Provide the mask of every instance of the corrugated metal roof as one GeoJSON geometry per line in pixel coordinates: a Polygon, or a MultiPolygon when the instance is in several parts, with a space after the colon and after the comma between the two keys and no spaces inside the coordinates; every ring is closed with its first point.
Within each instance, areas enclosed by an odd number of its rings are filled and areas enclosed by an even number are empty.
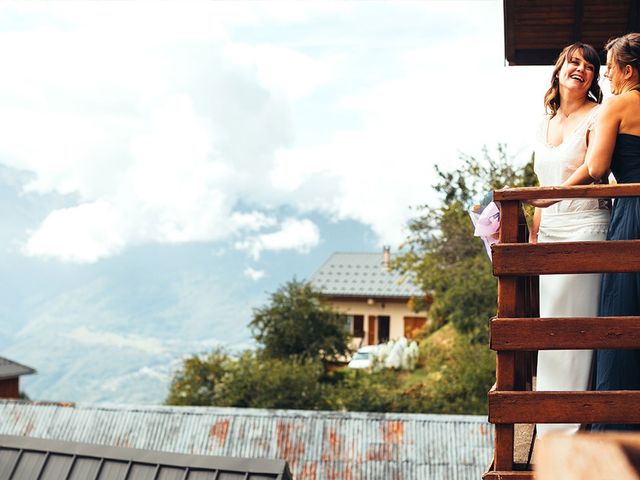
{"type": "Polygon", "coordinates": [[[338,296],[360,296],[408,298],[414,296],[419,296],[424,293],[413,283],[411,277],[401,275],[395,271],[390,271],[384,266],[382,253],[334,253],[320,269],[312,275],[310,282],[312,286],[322,294],[338,296]]]}
{"type": "Polygon", "coordinates": [[[9,378],[13,378],[18,377],[23,375],[32,374],[36,372],[35,370],[31,368],[18,363],[3,357],[0,357],[0,379],[9,378]]]}
{"type": "Polygon", "coordinates": [[[492,427],[484,417],[417,414],[296,411],[201,407],[182,407],[42,404],[16,401],[0,401],[0,434],[16,435],[181,453],[252,458],[274,458],[288,461],[295,480],[417,479],[462,480],[479,479],[492,455],[492,427]]]}
{"type": "Polygon", "coordinates": [[[120,480],[124,479],[147,480],[291,480],[291,475],[285,462],[280,460],[244,459],[210,456],[178,454],[127,448],[119,448],[81,443],[23,437],[0,435],[0,480],[120,480]]]}

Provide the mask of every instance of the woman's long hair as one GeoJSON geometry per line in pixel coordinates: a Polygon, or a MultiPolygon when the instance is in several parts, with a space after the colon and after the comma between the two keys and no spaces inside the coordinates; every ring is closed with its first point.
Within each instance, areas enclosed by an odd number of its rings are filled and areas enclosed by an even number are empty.
{"type": "Polygon", "coordinates": [[[574,53],[580,49],[585,60],[594,66],[594,74],[592,82],[587,95],[587,100],[597,103],[601,103],[603,96],[598,82],[601,63],[600,58],[597,52],[591,45],[581,42],[577,42],[564,48],[557,59],[551,78],[551,85],[544,97],[545,110],[553,117],[557,112],[560,106],[559,73],[565,61],[570,60],[574,53]]]}

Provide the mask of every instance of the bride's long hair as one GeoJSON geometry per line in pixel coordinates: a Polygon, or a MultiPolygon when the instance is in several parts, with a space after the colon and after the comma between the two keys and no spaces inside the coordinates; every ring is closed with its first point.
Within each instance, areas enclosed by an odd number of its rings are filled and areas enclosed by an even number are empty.
{"type": "Polygon", "coordinates": [[[599,85],[600,67],[601,65],[600,58],[596,50],[591,45],[581,42],[577,42],[564,48],[557,59],[551,78],[551,85],[544,97],[544,103],[545,109],[553,118],[560,106],[559,72],[565,61],[570,60],[574,53],[578,50],[580,50],[585,60],[594,66],[594,74],[592,82],[587,95],[587,100],[597,103],[601,103],[603,95],[599,85]]]}

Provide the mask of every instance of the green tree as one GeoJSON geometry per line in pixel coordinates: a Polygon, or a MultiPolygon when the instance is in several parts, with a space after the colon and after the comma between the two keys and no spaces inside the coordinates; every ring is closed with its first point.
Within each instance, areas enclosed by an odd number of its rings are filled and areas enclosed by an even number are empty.
{"type": "Polygon", "coordinates": [[[503,145],[498,145],[495,159],[485,147],[481,158],[461,154],[461,166],[454,170],[446,172],[436,166],[437,181],[433,188],[441,194],[441,203],[436,206],[424,205],[419,207],[419,215],[409,222],[409,235],[404,245],[406,251],[395,259],[394,266],[404,273],[412,272],[425,292],[429,292],[428,299],[416,299],[416,309],[428,309],[434,330],[450,321],[460,332],[470,335],[473,341],[484,342],[488,337],[487,320],[495,314],[497,291],[497,283],[491,272],[491,266],[480,239],[473,236],[473,229],[468,213],[473,203],[492,190],[505,187],[532,186],[535,181],[531,161],[523,168],[515,168],[503,145]]]}
{"type": "Polygon", "coordinates": [[[174,373],[166,403],[172,405],[190,405],[207,406],[216,404],[215,392],[216,386],[220,383],[233,361],[222,349],[216,349],[206,355],[195,355],[184,359],[180,369],[174,373]]]}
{"type": "Polygon", "coordinates": [[[172,405],[230,406],[237,407],[266,408],[316,409],[327,408],[330,393],[326,395],[323,380],[325,375],[323,366],[320,360],[305,360],[294,358],[288,360],[265,357],[258,352],[247,350],[238,357],[234,357],[218,349],[207,355],[197,355],[184,359],[180,369],[174,373],[168,396],[165,403],[172,405]]]}
{"type": "Polygon", "coordinates": [[[296,356],[303,359],[328,358],[346,353],[348,349],[344,316],[338,313],[322,302],[319,296],[308,283],[294,280],[288,282],[271,295],[269,304],[260,308],[255,309],[250,326],[253,335],[266,356],[274,358],[285,358],[296,356]]]}
{"type": "Polygon", "coordinates": [[[320,360],[294,358],[286,360],[275,358],[267,358],[255,352],[245,351],[239,359],[232,363],[224,376],[216,387],[215,395],[216,405],[240,407],[281,409],[326,409],[325,394],[325,385],[321,382],[325,371],[320,360]]]}

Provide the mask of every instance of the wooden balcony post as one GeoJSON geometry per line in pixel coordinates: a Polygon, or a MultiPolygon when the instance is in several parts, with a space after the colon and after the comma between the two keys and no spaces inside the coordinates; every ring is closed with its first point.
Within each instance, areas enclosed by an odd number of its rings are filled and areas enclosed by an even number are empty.
{"type": "MultiPolygon", "coordinates": [[[[498,471],[510,471],[513,467],[514,433],[514,424],[495,425],[495,458],[494,469],[498,471]]],[[[518,312],[518,278],[501,276],[498,281],[498,317],[510,317],[518,312]]],[[[514,243],[518,242],[519,224],[519,201],[503,201],[500,207],[501,212],[500,243],[514,243]]],[[[499,392],[513,390],[515,386],[516,373],[515,356],[514,351],[498,351],[496,359],[496,388],[499,392]]]]}

